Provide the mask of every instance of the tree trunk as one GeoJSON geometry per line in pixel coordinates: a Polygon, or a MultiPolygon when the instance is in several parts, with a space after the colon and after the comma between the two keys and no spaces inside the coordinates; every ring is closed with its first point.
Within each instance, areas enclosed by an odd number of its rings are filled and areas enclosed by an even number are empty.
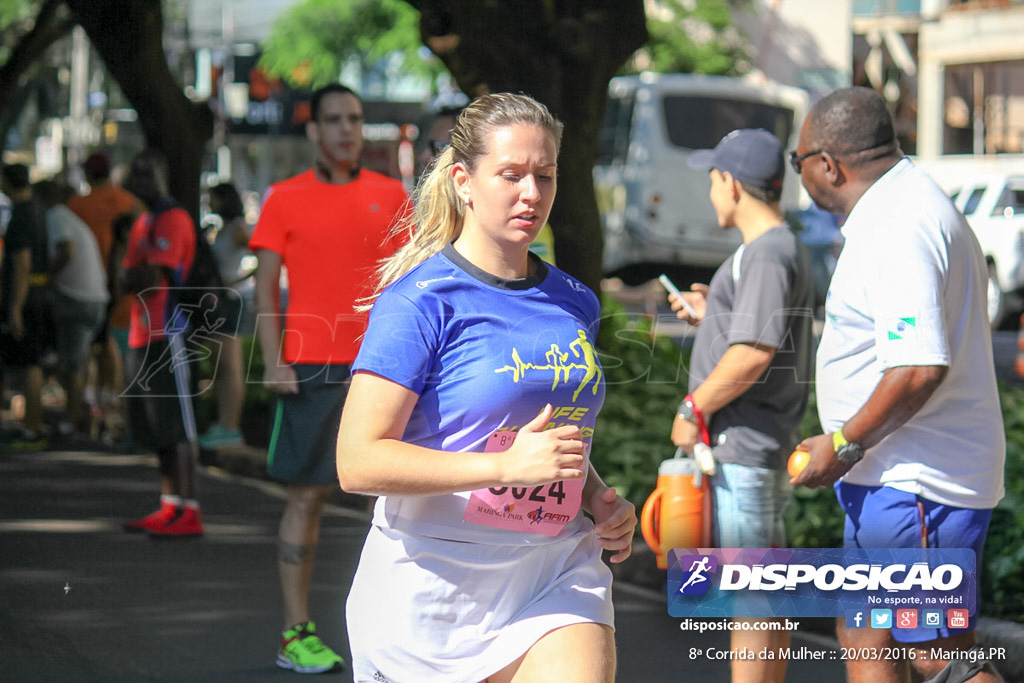
{"type": "Polygon", "coordinates": [[[558,195],[551,214],[557,264],[599,293],[602,275],[603,240],[591,173],[597,156],[597,140],[606,103],[608,81],[631,54],[647,40],[643,0],[519,0],[503,2],[474,0],[405,0],[421,12],[421,39],[446,65],[461,89],[471,97],[490,92],[525,92],[547,105],[565,125],[558,172],[558,195]]]}
{"type": "Polygon", "coordinates": [[[163,18],[160,0],[65,0],[78,23],[83,27],[107,68],[137,112],[148,145],[161,151],[167,157],[171,195],[198,220],[200,191],[199,182],[206,142],[212,137],[214,120],[212,111],[206,103],[194,103],[186,97],[170,71],[163,48],[163,18]]]}

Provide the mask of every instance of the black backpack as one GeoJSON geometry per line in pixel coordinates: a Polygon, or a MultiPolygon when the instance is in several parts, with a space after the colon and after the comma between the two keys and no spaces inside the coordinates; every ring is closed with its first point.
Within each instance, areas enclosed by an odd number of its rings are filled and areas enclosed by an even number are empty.
{"type": "Polygon", "coordinates": [[[217,261],[208,238],[207,231],[196,227],[196,244],[195,253],[191,269],[184,281],[178,297],[178,303],[185,306],[198,306],[203,297],[207,294],[212,294],[218,298],[224,294],[224,283],[221,277],[217,261]]]}

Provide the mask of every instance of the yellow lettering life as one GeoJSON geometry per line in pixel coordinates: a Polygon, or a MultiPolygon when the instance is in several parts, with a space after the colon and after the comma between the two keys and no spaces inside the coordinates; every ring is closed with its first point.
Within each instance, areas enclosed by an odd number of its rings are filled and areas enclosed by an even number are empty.
{"type": "Polygon", "coordinates": [[[552,419],[556,419],[562,416],[569,415],[573,410],[573,406],[565,406],[557,408],[553,413],[552,419]]]}

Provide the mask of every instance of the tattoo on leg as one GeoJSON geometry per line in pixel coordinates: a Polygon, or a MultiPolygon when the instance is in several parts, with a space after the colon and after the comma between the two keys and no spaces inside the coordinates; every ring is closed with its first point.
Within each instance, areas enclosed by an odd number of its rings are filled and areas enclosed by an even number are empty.
{"type": "Polygon", "coordinates": [[[294,565],[312,562],[315,550],[315,545],[302,545],[289,543],[279,539],[278,542],[278,558],[280,563],[294,565]]]}

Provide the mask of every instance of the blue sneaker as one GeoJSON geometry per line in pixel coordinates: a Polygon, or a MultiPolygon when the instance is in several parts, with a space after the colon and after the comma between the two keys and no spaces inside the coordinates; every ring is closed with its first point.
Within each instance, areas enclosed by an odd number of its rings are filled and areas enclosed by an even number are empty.
{"type": "Polygon", "coordinates": [[[207,450],[217,450],[227,448],[238,448],[245,445],[244,440],[239,430],[227,430],[218,423],[212,426],[206,433],[199,437],[198,442],[200,447],[207,450]]]}

